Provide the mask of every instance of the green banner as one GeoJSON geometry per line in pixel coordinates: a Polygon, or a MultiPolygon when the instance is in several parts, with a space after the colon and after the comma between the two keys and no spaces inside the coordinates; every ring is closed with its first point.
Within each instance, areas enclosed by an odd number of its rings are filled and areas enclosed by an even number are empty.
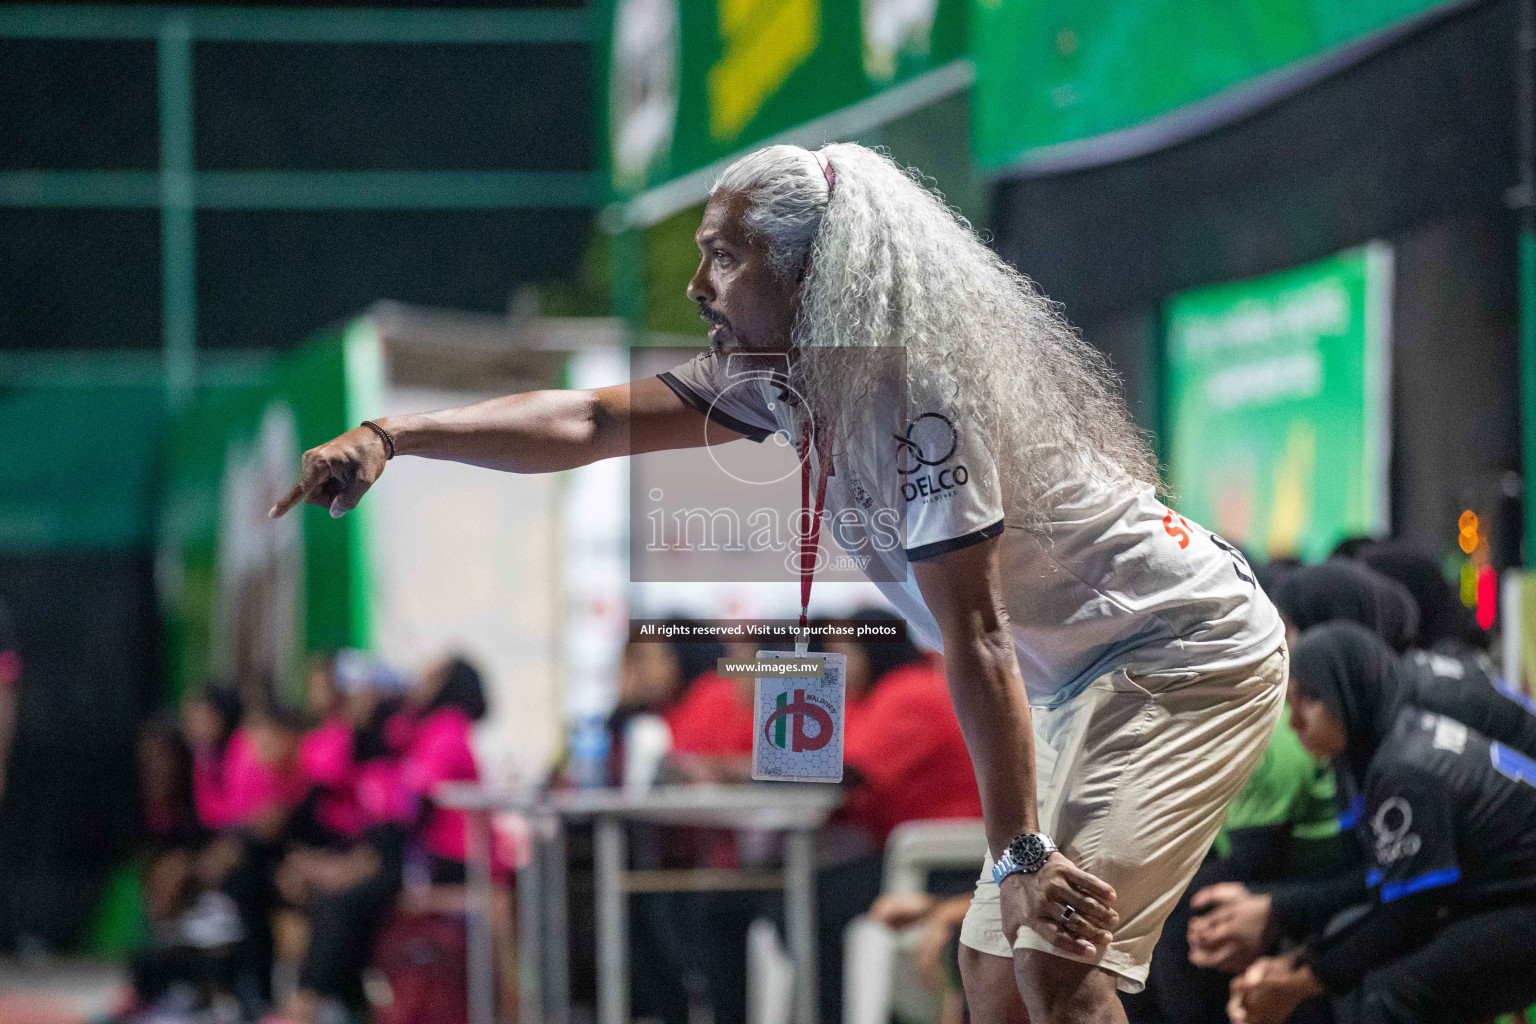
{"type": "MultiPolygon", "coordinates": [[[[1230,91],[1265,75],[1295,69],[1310,58],[1322,59],[1431,10],[1459,6],[1442,0],[1030,0],[1026,2],[982,0],[975,11],[977,76],[974,138],[978,163],[986,168],[1060,160],[1092,143],[1112,143],[1110,136],[1203,101],[1238,100],[1230,91]]],[[[1129,147],[1156,148],[1155,141],[1123,140],[1114,155],[1125,156],[1129,147]]]]}
{"type": "Polygon", "coordinates": [[[1261,557],[1295,555],[1310,560],[1322,559],[1343,537],[1387,531],[1388,379],[1391,254],[1386,245],[1374,243],[1307,266],[1251,280],[1199,289],[1172,298],[1166,307],[1165,421],[1168,429],[1168,480],[1177,509],[1261,557]]]}
{"type": "Polygon", "coordinates": [[[282,363],[266,382],[198,401],[172,425],[165,451],[165,485],[159,514],[157,576],[167,637],[167,664],[173,694],[212,679],[249,689],[271,685],[285,702],[301,701],[306,652],[368,645],[367,503],[335,523],[324,509],[304,506],[278,521],[268,520],[266,510],[294,483],[302,452],[337,435],[379,409],[383,358],[367,321],[321,335],[282,363]]]}
{"type": "MultiPolygon", "coordinates": [[[[908,87],[907,110],[923,98],[919,78],[940,73],[968,53],[968,0],[608,0],[598,5],[606,30],[600,123],[613,197],[623,199],[682,177],[821,116],[879,97],[894,87],[908,87]]],[[[969,63],[962,70],[968,83],[969,63]]]]}

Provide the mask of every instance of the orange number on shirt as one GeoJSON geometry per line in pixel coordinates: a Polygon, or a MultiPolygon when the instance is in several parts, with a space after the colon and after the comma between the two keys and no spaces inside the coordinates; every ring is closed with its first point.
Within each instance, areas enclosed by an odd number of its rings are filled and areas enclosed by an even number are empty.
{"type": "MultiPolygon", "coordinates": [[[[1177,540],[1181,550],[1188,548],[1194,528],[1187,520],[1169,510],[1162,519],[1163,526],[1166,533],[1177,540]]],[[[1255,579],[1250,575],[1247,563],[1240,551],[1213,533],[1207,531],[1208,535],[1215,546],[1229,555],[1232,559],[1236,576],[1251,586],[1256,585],[1255,579]]]]}
{"type": "Polygon", "coordinates": [[[1177,539],[1180,549],[1186,549],[1190,541],[1188,530],[1189,524],[1181,517],[1169,511],[1162,520],[1165,531],[1168,535],[1177,539]]]}

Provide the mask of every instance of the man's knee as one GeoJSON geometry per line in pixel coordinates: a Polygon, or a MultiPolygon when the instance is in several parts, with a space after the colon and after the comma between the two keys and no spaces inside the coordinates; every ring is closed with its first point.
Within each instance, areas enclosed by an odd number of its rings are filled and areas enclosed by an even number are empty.
{"type": "Polygon", "coordinates": [[[959,965],[971,1024],[1030,1024],[1014,978],[1012,961],[1008,958],[991,955],[962,944],[959,947],[959,965]]]}
{"type": "Polygon", "coordinates": [[[1018,987],[1031,1019],[1037,1024],[1100,1024],[1124,1020],[1113,975],[1098,967],[1035,950],[1021,950],[1014,956],[1014,971],[1018,987]]]}
{"type": "Polygon", "coordinates": [[[981,985],[996,984],[998,976],[1006,977],[1010,986],[1012,982],[1011,963],[1009,959],[988,954],[961,943],[958,947],[959,967],[963,983],[969,988],[973,982],[981,985]]]}

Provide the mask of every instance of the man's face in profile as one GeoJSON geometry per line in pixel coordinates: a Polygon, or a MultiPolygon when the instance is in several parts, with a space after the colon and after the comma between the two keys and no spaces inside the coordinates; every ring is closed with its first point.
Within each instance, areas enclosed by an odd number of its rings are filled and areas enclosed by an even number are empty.
{"type": "Polygon", "coordinates": [[[709,336],[712,349],[721,354],[787,351],[798,303],[799,275],[774,273],[765,243],[746,229],[743,216],[747,201],[736,192],[717,195],[708,202],[695,239],[701,253],[700,265],[688,285],[687,296],[699,306],[700,315],[712,325],[709,336]]]}

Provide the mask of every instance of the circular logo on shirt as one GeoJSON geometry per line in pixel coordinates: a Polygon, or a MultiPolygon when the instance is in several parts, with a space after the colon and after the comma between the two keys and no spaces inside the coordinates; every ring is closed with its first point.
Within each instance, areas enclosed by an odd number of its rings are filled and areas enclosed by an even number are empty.
{"type": "Polygon", "coordinates": [[[932,412],[922,414],[911,421],[904,435],[894,435],[898,447],[897,452],[898,472],[904,476],[921,471],[925,467],[940,466],[954,457],[958,447],[958,432],[948,418],[941,413],[932,412]]]}
{"type": "Polygon", "coordinates": [[[1409,831],[1413,821],[1412,808],[1406,800],[1400,797],[1391,797],[1382,803],[1371,821],[1375,840],[1377,863],[1384,865],[1405,857],[1411,857],[1419,852],[1422,844],[1419,836],[1409,831]]]}
{"type": "Polygon", "coordinates": [[[920,415],[910,422],[904,434],[893,435],[897,445],[897,471],[904,479],[901,486],[904,499],[910,504],[916,502],[926,504],[950,497],[969,481],[969,469],[963,464],[948,465],[958,452],[959,435],[951,420],[941,413],[929,412],[920,415]]]}

